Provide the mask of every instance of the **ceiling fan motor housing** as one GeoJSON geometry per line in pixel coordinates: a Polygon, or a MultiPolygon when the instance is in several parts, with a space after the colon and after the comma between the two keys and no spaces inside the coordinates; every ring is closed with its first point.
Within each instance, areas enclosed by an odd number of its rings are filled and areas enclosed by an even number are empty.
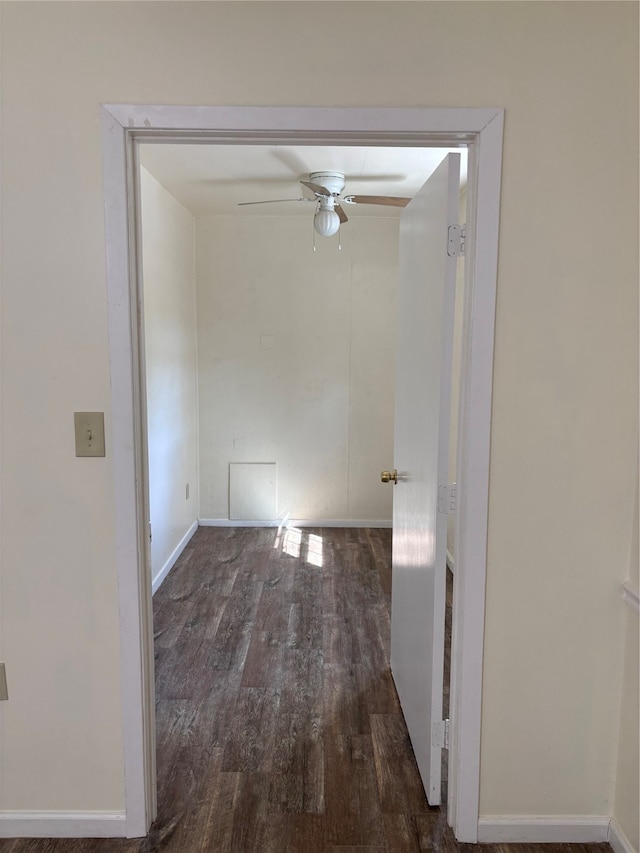
{"type": "Polygon", "coordinates": [[[324,171],[320,172],[312,172],[309,176],[310,181],[326,188],[332,195],[337,196],[341,193],[345,185],[345,177],[343,173],[332,171],[324,171]]]}

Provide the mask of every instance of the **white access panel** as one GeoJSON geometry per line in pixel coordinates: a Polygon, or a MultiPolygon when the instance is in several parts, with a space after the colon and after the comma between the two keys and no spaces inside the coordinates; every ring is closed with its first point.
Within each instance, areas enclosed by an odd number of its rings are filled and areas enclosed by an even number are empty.
{"type": "Polygon", "coordinates": [[[276,520],[276,463],[229,463],[229,520],[276,520]]]}

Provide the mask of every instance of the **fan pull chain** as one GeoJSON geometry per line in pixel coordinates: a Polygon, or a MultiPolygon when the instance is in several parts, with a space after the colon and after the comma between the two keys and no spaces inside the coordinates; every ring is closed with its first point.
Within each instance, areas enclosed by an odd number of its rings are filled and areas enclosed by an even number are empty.
{"type": "MultiPolygon", "coordinates": [[[[316,236],[315,221],[315,217],[314,215],[313,232],[313,248],[314,254],[316,251],[316,236]]],[[[319,199],[316,199],[316,214],[317,214],[320,208],[320,203],[319,199]]]]}

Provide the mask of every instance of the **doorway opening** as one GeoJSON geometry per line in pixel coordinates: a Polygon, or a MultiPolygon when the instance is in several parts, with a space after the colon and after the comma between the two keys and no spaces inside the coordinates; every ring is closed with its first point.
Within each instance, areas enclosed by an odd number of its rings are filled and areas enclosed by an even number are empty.
{"type": "Polygon", "coordinates": [[[488,461],[502,115],[501,110],[371,110],[150,107],[114,105],[103,108],[108,279],[110,315],[114,458],[116,488],[122,652],[123,721],[125,751],[127,836],[145,834],[154,811],[152,685],[149,657],[151,647],[150,592],[147,557],[148,530],[144,491],[145,465],[143,436],[144,404],[141,398],[140,347],[137,322],[140,276],[139,237],[135,216],[135,143],[140,140],[246,142],[266,141],[374,145],[469,145],[471,153],[469,263],[463,370],[465,392],[461,404],[460,476],[466,487],[460,502],[457,567],[461,580],[456,610],[465,611],[464,625],[454,612],[453,643],[451,784],[454,794],[450,819],[459,840],[474,841],[477,835],[480,698],[487,508],[488,461]]]}
{"type": "MultiPolygon", "coordinates": [[[[144,327],[144,360],[141,386],[146,389],[148,479],[147,490],[153,536],[150,546],[152,586],[155,592],[198,526],[280,526],[276,542],[288,556],[299,557],[304,527],[391,527],[391,488],[375,486],[376,469],[393,457],[394,337],[400,204],[408,201],[447,155],[448,148],[139,144],[142,277],[140,312],[144,327]],[[334,239],[310,240],[315,203],[298,192],[308,178],[323,180],[319,165],[346,173],[344,225],[334,239]]],[[[463,258],[458,258],[456,360],[458,367],[462,330],[463,258]]],[[[456,222],[465,222],[466,162],[464,158],[456,222]]],[[[322,567],[322,537],[314,534],[312,561],[322,567]]],[[[448,478],[455,481],[455,436],[451,445],[448,478]]],[[[451,523],[446,547],[453,565],[454,528],[451,523]]],[[[457,393],[454,389],[451,424],[457,419],[457,393]]],[[[443,686],[448,699],[449,680],[443,686]]]]}

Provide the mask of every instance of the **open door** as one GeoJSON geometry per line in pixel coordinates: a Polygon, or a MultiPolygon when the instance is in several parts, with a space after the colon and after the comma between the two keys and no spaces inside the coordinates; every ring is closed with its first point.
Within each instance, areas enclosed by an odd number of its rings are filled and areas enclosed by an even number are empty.
{"type": "Polygon", "coordinates": [[[441,803],[441,749],[444,745],[446,728],[442,719],[447,517],[451,507],[451,494],[447,484],[456,260],[455,233],[449,226],[458,224],[460,154],[449,154],[402,213],[400,228],[400,275],[398,305],[395,404],[395,466],[397,473],[393,505],[391,668],[428,801],[432,806],[441,803]]]}

